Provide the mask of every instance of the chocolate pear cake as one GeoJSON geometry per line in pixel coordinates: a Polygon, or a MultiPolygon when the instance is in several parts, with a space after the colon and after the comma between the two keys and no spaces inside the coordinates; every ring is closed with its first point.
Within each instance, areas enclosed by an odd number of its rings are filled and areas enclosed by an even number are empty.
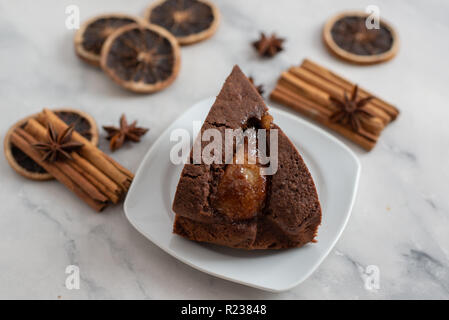
{"type": "MultiPolygon", "coordinates": [[[[263,99],[239,67],[235,66],[222,87],[202,126],[200,136],[206,129],[217,129],[222,135],[222,156],[223,164],[194,164],[193,149],[190,154],[190,160],[183,168],[173,203],[173,210],[176,214],[173,229],[174,233],[191,240],[250,250],[255,249],[276,249],[300,247],[314,240],[321,221],[321,209],[315,185],[308,169],[298,151],[293,144],[278,126],[274,124],[263,99]],[[234,162],[227,164],[225,160],[225,129],[239,129],[246,130],[250,128],[261,129],[277,129],[278,161],[277,171],[271,175],[263,175],[261,170],[264,166],[257,161],[254,165],[247,162],[238,164],[234,162]]],[[[197,138],[203,148],[208,144],[201,139],[197,138]]],[[[234,149],[234,158],[239,150],[234,149]]]]}

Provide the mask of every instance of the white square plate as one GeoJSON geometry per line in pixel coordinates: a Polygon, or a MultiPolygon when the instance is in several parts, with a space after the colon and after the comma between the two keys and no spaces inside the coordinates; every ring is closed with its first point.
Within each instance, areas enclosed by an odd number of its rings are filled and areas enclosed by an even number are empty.
{"type": "Polygon", "coordinates": [[[177,184],[183,165],[173,165],[170,160],[170,150],[176,142],[170,142],[170,134],[174,129],[181,128],[189,130],[192,136],[192,122],[196,120],[203,122],[215,99],[211,98],[197,103],[172,124],[158,139],[152,146],[144,158],[137,172],[125,202],[124,208],[127,218],[134,227],[155,244],[171,255],[194,268],[218,277],[257,288],[273,292],[278,292],[290,289],[302,282],[317,268],[334,246],[348,221],[356,194],[360,172],[360,163],[351,150],[342,143],[321,129],[301,119],[281,110],[269,108],[275,123],[279,125],[299,150],[310,170],[317,187],[323,214],[322,224],[318,231],[317,243],[311,243],[301,248],[284,250],[245,251],[208,244],[197,243],[172,234],[172,226],[174,215],[171,208],[177,184]]]}

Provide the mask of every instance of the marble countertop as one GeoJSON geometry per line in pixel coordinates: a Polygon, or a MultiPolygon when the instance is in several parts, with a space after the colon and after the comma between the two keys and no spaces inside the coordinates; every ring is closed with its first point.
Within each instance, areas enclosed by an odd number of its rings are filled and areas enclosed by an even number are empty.
{"type": "MultiPolygon", "coordinates": [[[[120,89],[98,70],[83,63],[73,53],[73,31],[65,28],[66,6],[74,4],[80,8],[81,20],[103,12],[123,12],[141,15],[150,1],[84,0],[0,1],[0,106],[3,112],[0,118],[0,133],[2,137],[15,121],[44,107],[69,106],[89,111],[101,125],[116,123],[122,112],[152,130],[141,143],[126,147],[112,155],[131,170],[136,170],[143,156],[161,132],[188,107],[202,98],[216,95],[232,66],[238,64],[271,91],[280,72],[308,57],[351,79],[397,105],[402,113],[396,122],[386,129],[376,148],[369,154],[344,140],[358,156],[362,164],[361,182],[353,213],[345,231],[334,249],[311,277],[294,289],[280,294],[272,294],[218,279],[195,270],[166,254],[137,232],[128,222],[120,205],[98,214],[79,201],[57,182],[30,182],[15,173],[3,157],[0,161],[0,298],[93,299],[112,298],[163,299],[167,298],[266,299],[394,299],[449,298],[449,127],[444,117],[449,117],[448,99],[449,67],[449,26],[447,1],[338,1],[294,1],[226,0],[216,1],[223,15],[217,34],[210,40],[182,49],[182,65],[179,77],[171,87],[154,95],[136,95],[120,89]],[[349,65],[334,58],[325,50],[320,37],[321,28],[326,18],[344,9],[363,9],[368,5],[378,5],[381,14],[397,28],[401,39],[399,56],[387,63],[368,67],[349,65]],[[287,38],[286,50],[272,60],[259,60],[249,44],[262,31],[275,31],[287,38]],[[68,290],[65,285],[67,265],[80,266],[80,290],[68,290]],[[379,269],[379,288],[365,288],[369,267],[373,265],[379,269]]],[[[107,151],[107,142],[101,138],[101,148],[107,151]]]]}

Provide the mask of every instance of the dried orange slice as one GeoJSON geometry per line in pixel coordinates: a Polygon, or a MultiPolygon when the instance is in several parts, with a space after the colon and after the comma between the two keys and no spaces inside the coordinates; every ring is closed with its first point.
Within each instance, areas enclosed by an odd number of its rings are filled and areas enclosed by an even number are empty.
{"type": "Polygon", "coordinates": [[[323,41],[330,52],[339,58],[352,63],[364,65],[380,63],[390,60],[397,54],[399,47],[399,42],[397,33],[393,27],[383,19],[379,20],[379,29],[368,29],[366,25],[366,20],[370,15],[364,12],[350,11],[341,13],[329,19],[326,23],[323,29],[323,41]]]}
{"type": "MultiPolygon", "coordinates": [[[[40,166],[19,149],[10,142],[10,137],[12,133],[16,128],[24,126],[29,119],[37,117],[35,115],[31,115],[19,121],[10,128],[4,138],[4,150],[6,159],[12,168],[18,173],[27,178],[34,180],[48,180],[53,179],[53,176],[48,173],[40,166]]],[[[95,121],[91,116],[84,112],[72,109],[59,109],[54,111],[56,115],[69,125],[73,123],[75,124],[75,130],[96,145],[98,144],[98,129],[95,121]]]]}
{"type": "Polygon", "coordinates": [[[198,42],[206,39],[212,36],[217,29],[219,21],[219,12],[216,6],[205,0],[164,0],[153,3],[145,12],[145,19],[151,23],[161,26],[173,34],[181,45],[186,45],[198,42]]]}
{"type": "Polygon", "coordinates": [[[178,74],[180,66],[180,51],[179,46],[175,38],[166,30],[158,26],[148,24],[144,25],[132,24],[120,28],[110,35],[104,44],[101,55],[101,65],[106,74],[110,76],[114,81],[123,87],[134,92],[147,93],[158,91],[168,86],[174,81],[178,74]]]}
{"type": "Polygon", "coordinates": [[[89,63],[96,66],[100,66],[100,56],[102,47],[107,37],[119,28],[125,25],[137,23],[141,20],[140,19],[129,15],[121,14],[107,14],[94,17],[86,21],[76,33],[74,41],[75,45],[75,51],[80,58],[89,63]]]}

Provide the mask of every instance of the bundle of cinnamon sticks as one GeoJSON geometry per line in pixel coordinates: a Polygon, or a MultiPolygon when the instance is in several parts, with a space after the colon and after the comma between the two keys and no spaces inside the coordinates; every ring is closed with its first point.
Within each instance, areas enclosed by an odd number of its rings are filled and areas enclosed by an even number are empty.
{"type": "Polygon", "coordinates": [[[33,146],[37,143],[46,141],[47,130],[46,127],[50,125],[58,132],[62,132],[67,128],[67,124],[63,121],[54,113],[50,110],[44,109],[35,119],[31,119],[23,126],[16,129],[11,136],[11,143],[20,149],[64,185],[90,206],[97,211],[102,211],[108,204],[117,203],[125,196],[131,184],[133,177],[131,172],[109,157],[76,131],[72,133],[72,140],[84,144],[79,151],[70,153],[72,158],[61,161],[50,162],[42,159],[42,152],[37,149],[33,146]]]}
{"type": "Polygon", "coordinates": [[[305,59],[300,66],[294,66],[282,73],[275,88],[271,93],[270,98],[295,110],[344,136],[369,151],[374,147],[383,129],[391,122],[397,118],[399,111],[396,107],[361,88],[358,89],[358,96],[362,99],[370,96],[374,97],[367,103],[366,107],[373,116],[362,118],[362,124],[360,130],[353,130],[349,125],[333,122],[330,118],[337,111],[337,106],[331,101],[331,97],[343,101],[345,94],[350,95],[354,88],[355,84],[319,65],[307,59],[305,59]]]}

